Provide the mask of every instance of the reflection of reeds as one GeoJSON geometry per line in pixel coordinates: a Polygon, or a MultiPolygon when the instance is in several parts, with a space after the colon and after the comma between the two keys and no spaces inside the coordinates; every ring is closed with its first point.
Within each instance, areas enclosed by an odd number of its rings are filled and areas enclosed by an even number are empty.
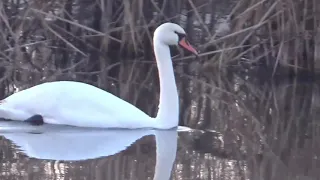
{"type": "MultiPolygon", "coordinates": [[[[227,118],[234,121],[234,116],[238,115],[236,121],[232,122],[233,129],[242,137],[243,146],[259,155],[261,159],[257,158],[255,163],[259,163],[266,171],[252,174],[255,176],[269,177],[270,173],[279,178],[286,175],[277,169],[271,168],[276,165],[283,169],[285,166],[296,174],[304,174],[301,167],[308,167],[312,172],[315,167],[311,164],[319,161],[311,158],[319,155],[315,149],[318,149],[319,144],[316,140],[319,138],[318,127],[313,124],[318,120],[313,111],[317,108],[317,103],[312,102],[312,99],[317,99],[318,94],[314,93],[315,89],[315,85],[301,82],[295,79],[286,82],[276,83],[255,83],[244,81],[240,78],[236,78],[241,87],[235,93],[239,111],[227,118]],[[268,159],[273,156],[274,160],[270,162],[268,159]]],[[[318,174],[310,173],[310,175],[318,177],[318,174]]],[[[255,168],[255,165],[250,168],[255,168]]]]}
{"type": "MultiPolygon", "coordinates": [[[[318,107],[318,85],[308,83],[295,79],[267,82],[261,82],[259,77],[231,74],[230,77],[226,76],[222,77],[218,75],[210,80],[200,80],[196,78],[191,80],[194,87],[201,87],[192,93],[193,97],[191,101],[195,102],[194,106],[198,108],[196,112],[206,113],[199,116],[184,116],[184,120],[188,122],[187,124],[202,129],[220,129],[226,143],[236,141],[239,149],[244,150],[246,157],[251,159],[247,161],[249,168],[254,172],[251,177],[268,177],[272,176],[282,180],[285,175],[280,171],[285,171],[293,170],[297,174],[303,174],[301,167],[306,167],[310,168],[310,175],[316,177],[320,176],[314,171],[316,165],[311,164],[319,161],[315,159],[311,157],[317,157],[319,144],[316,140],[319,138],[318,107]],[[210,104],[206,106],[199,106],[198,103],[203,103],[209,100],[210,104]],[[259,171],[256,170],[257,167],[264,168],[259,171]],[[207,117],[209,119],[201,119],[201,116],[207,117]],[[206,97],[199,101],[200,97],[206,97]],[[280,168],[273,168],[274,165],[280,168]]],[[[213,140],[207,140],[207,144],[213,142],[213,140]]],[[[233,152],[236,154],[243,151],[233,152]]]]}

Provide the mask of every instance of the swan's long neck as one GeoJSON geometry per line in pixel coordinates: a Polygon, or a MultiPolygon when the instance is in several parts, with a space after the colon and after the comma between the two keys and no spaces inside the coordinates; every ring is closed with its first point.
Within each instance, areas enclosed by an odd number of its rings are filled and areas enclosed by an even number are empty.
{"type": "Polygon", "coordinates": [[[160,84],[160,94],[159,107],[158,112],[156,118],[156,122],[159,126],[159,128],[165,129],[175,127],[178,125],[179,117],[179,101],[177,89],[171,57],[169,46],[157,41],[157,37],[154,41],[154,48],[157,64],[159,76],[160,84]]]}

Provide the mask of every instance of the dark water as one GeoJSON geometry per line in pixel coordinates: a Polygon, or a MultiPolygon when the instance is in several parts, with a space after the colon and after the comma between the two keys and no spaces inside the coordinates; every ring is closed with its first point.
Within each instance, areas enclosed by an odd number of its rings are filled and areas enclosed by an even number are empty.
{"type": "Polygon", "coordinates": [[[176,129],[159,131],[153,130],[109,130],[78,128],[62,126],[45,125],[41,127],[33,127],[17,122],[0,122],[1,130],[1,154],[2,158],[1,175],[1,179],[157,179],[161,180],[166,179],[196,179],[197,176],[205,178],[213,175],[209,172],[205,172],[193,173],[199,170],[198,163],[194,164],[194,160],[208,161],[201,149],[202,135],[210,135],[211,143],[216,141],[217,143],[212,150],[223,153],[219,147],[222,147],[222,140],[219,134],[213,132],[209,134],[198,130],[192,131],[181,131],[176,129]],[[212,139],[215,135],[217,139],[212,139]]]}

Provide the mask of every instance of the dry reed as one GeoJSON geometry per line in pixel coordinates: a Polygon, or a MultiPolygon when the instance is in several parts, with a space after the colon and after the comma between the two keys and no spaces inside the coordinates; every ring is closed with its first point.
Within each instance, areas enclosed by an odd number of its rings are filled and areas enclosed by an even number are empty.
{"type": "MultiPolygon", "coordinates": [[[[303,136],[308,128],[317,133],[317,128],[309,126],[316,123],[316,118],[305,112],[314,111],[318,105],[311,100],[319,96],[307,86],[298,86],[295,80],[289,88],[263,82],[255,76],[232,74],[228,69],[234,66],[241,71],[250,70],[259,75],[264,74],[273,75],[279,72],[286,75],[303,71],[313,74],[319,70],[319,3],[314,0],[295,1],[291,0],[238,0],[225,21],[229,23],[228,31],[217,31],[215,27],[216,21],[215,16],[219,6],[215,1],[148,1],[136,0],[132,1],[110,0],[82,1],[30,1],[26,2],[5,0],[0,2],[0,93],[2,97],[13,92],[12,84],[21,89],[41,82],[62,79],[72,79],[89,83],[105,89],[135,104],[149,114],[154,114],[157,108],[156,104],[158,85],[156,69],[152,49],[152,32],[161,22],[172,21],[181,24],[191,35],[191,41],[197,45],[201,51],[203,64],[210,76],[202,76],[201,68],[194,68],[195,60],[190,56],[175,57],[174,61],[178,82],[181,105],[181,124],[200,129],[223,129],[225,136],[230,135],[229,141],[237,139],[241,147],[253,147],[247,149],[255,153],[260,150],[262,145],[273,153],[282,158],[283,162],[288,163],[287,155],[296,154],[300,142],[291,142],[289,136],[303,136]],[[281,153],[291,148],[294,150],[286,154],[281,153]],[[306,92],[308,96],[303,96],[300,92],[306,92]]],[[[188,163],[191,164],[208,162],[201,156],[197,154],[197,159],[188,163]]],[[[315,140],[305,140],[304,146],[306,149],[312,145],[319,145],[315,140]]],[[[254,168],[256,161],[250,163],[248,168],[254,168]]],[[[263,176],[256,172],[253,177],[263,176]]],[[[266,161],[265,166],[272,166],[266,161]]],[[[173,50],[173,55],[178,54],[173,50]]]]}

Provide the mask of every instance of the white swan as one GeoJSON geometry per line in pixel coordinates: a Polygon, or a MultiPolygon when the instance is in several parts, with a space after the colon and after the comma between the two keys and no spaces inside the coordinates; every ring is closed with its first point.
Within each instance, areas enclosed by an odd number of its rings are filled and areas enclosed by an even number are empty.
{"type": "Polygon", "coordinates": [[[169,129],[178,126],[179,110],[179,101],[170,52],[169,45],[178,45],[197,55],[197,51],[190,45],[186,39],[186,34],[183,28],[176,24],[170,23],[164,23],[155,30],[153,41],[155,54],[159,73],[160,85],[160,91],[159,110],[155,118],[149,116],[131,104],[109,93],[90,85],[78,82],[67,81],[47,82],[16,93],[4,99],[0,103],[0,118],[21,121],[29,121],[32,123],[43,123],[59,124],[84,127],[121,128],[144,128],[169,129]]]}

